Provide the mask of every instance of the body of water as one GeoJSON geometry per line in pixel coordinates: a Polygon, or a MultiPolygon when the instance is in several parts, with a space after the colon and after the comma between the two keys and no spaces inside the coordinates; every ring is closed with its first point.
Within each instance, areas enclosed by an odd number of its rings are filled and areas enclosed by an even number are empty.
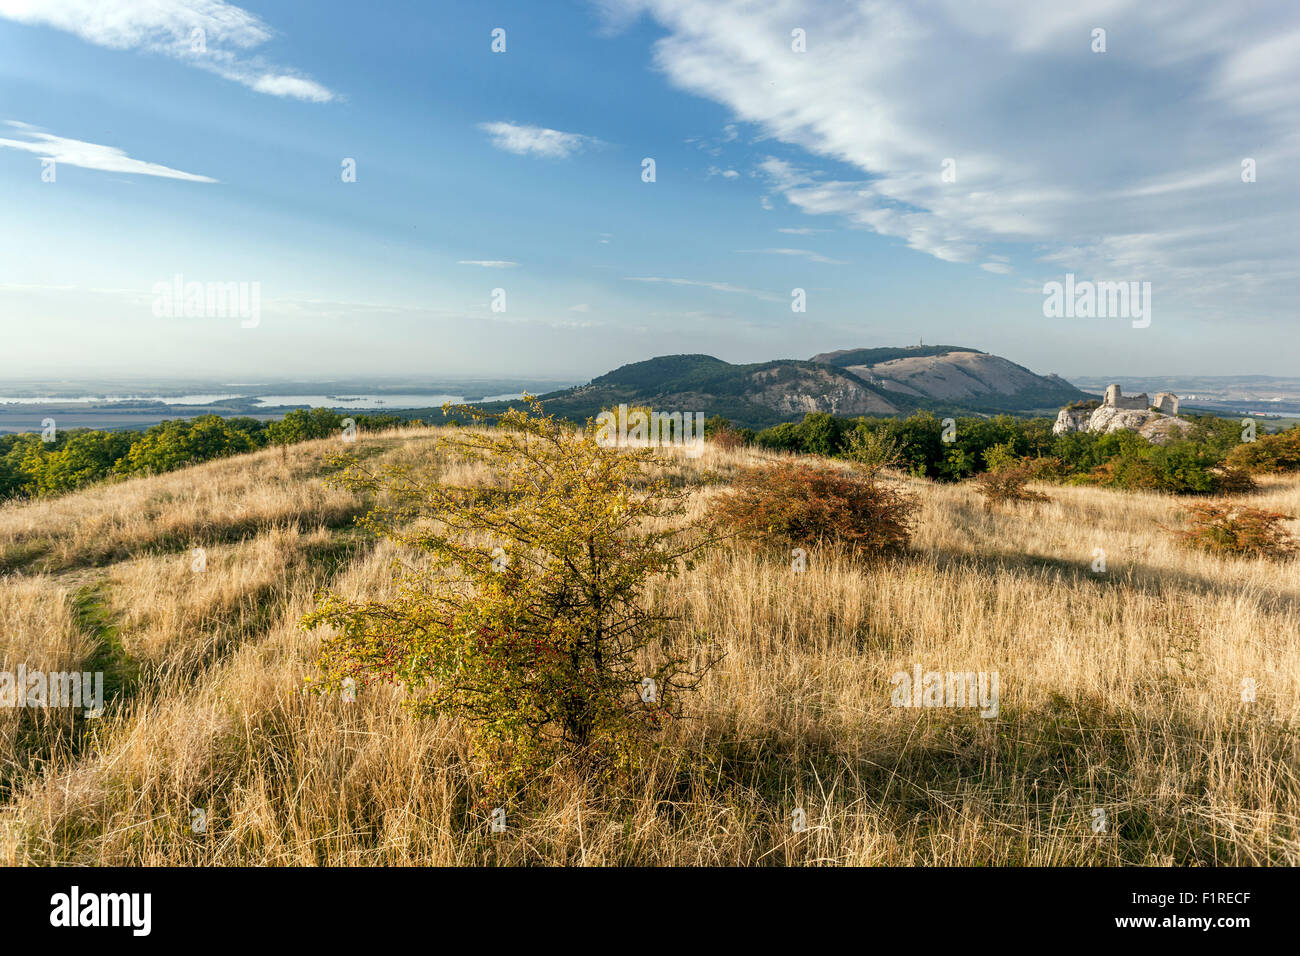
{"type": "Polygon", "coordinates": [[[0,396],[0,404],[34,405],[39,404],[108,404],[122,402],[147,402],[171,405],[199,405],[240,398],[240,394],[192,394],[178,396],[144,395],[68,396],[18,397],[0,396]]]}
{"type": "MultiPolygon", "coordinates": [[[[414,408],[441,407],[444,403],[463,404],[467,402],[463,396],[439,394],[391,394],[369,395],[342,394],[333,396],[325,395],[273,395],[259,396],[256,403],[257,407],[267,407],[289,405],[304,405],[361,410],[393,410],[414,408]]],[[[501,395],[488,396],[474,401],[481,402],[503,401],[516,399],[522,394],[517,392],[501,395]]]]}
{"type": "MultiPolygon", "coordinates": [[[[367,410],[393,410],[414,408],[441,407],[444,403],[462,404],[466,402],[463,396],[444,394],[364,394],[345,393],[337,395],[311,394],[285,394],[257,396],[253,404],[259,408],[308,405],[342,409],[367,410]]],[[[130,402],[146,402],[169,405],[205,405],[211,403],[253,397],[246,394],[228,393],[222,394],[159,395],[43,396],[32,397],[0,396],[0,404],[33,405],[67,404],[101,405],[130,402]]],[[[520,392],[476,398],[475,403],[518,399],[520,392]]]]}

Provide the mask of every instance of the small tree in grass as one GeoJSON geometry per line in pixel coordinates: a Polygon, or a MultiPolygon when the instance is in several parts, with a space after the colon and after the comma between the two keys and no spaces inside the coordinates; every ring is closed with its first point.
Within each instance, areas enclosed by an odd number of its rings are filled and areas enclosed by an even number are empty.
{"type": "Polygon", "coordinates": [[[898,439],[886,436],[883,432],[864,428],[855,428],[849,435],[845,449],[845,457],[861,466],[869,477],[875,477],[885,469],[900,467],[903,459],[898,439]]]}
{"type": "Polygon", "coordinates": [[[1284,558],[1296,554],[1296,542],[1282,525],[1283,521],[1294,519],[1292,515],[1231,504],[1199,503],[1186,508],[1187,526],[1172,532],[1188,547],[1220,554],[1249,557],[1284,558]]]}
{"type": "Polygon", "coordinates": [[[1051,500],[1045,495],[1028,488],[1026,483],[1038,477],[1039,466],[1034,459],[995,459],[995,466],[973,478],[977,490],[985,499],[986,508],[996,504],[1016,502],[1034,502],[1051,500]]]}
{"type": "Polygon", "coordinates": [[[401,682],[418,712],[457,716],[470,728],[489,778],[489,798],[503,799],[560,759],[567,758],[591,773],[633,763],[642,742],[680,709],[680,693],[693,687],[701,675],[668,649],[663,639],[666,616],[647,605],[646,587],[653,578],[677,574],[707,542],[682,516],[682,494],[642,473],[655,452],[601,447],[591,426],[584,431],[559,425],[531,400],[527,409],[505,412],[495,429],[476,428],[450,434],[439,443],[449,463],[479,461],[495,476],[492,487],[462,487],[395,465],[372,474],[353,463],[335,480],[375,496],[376,504],[362,522],[395,542],[428,555],[429,569],[400,568],[401,594],[389,601],[356,602],[334,595],[324,597],[302,625],[335,628],[323,642],[321,689],[333,689],[345,680],[401,682]]]}
{"type": "Polygon", "coordinates": [[[762,541],[797,546],[817,544],[823,540],[841,542],[860,556],[870,557],[903,551],[908,545],[916,502],[913,497],[870,474],[865,475],[831,467],[817,467],[795,462],[784,462],[742,471],[730,491],[715,502],[710,517],[714,527],[723,532],[762,541]]]}

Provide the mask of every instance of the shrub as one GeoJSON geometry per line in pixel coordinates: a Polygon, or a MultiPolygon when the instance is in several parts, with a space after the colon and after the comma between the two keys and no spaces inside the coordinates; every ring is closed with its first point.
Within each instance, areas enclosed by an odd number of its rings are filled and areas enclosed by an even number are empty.
{"type": "Polygon", "coordinates": [[[789,462],[743,471],[729,493],[717,500],[710,517],[716,529],[745,537],[801,546],[825,540],[841,541],[860,554],[873,555],[901,551],[908,545],[916,502],[912,497],[872,476],[798,463],[789,462]]]}
{"type": "Polygon", "coordinates": [[[740,431],[733,428],[727,427],[714,432],[711,439],[714,445],[721,450],[728,451],[741,447],[746,443],[740,431]]]}
{"type": "Polygon", "coordinates": [[[845,449],[845,457],[863,467],[867,474],[874,476],[886,468],[899,466],[903,462],[898,440],[884,432],[860,427],[850,432],[845,449]]]}
{"type": "Polygon", "coordinates": [[[1009,442],[995,444],[987,448],[983,454],[986,470],[994,471],[1015,466],[1019,463],[1019,457],[1016,453],[1013,443],[1009,442]]]}
{"type": "Polygon", "coordinates": [[[912,474],[919,476],[939,477],[947,446],[942,440],[943,424],[929,411],[921,411],[890,425],[890,435],[898,439],[903,457],[903,466],[912,474]]]}
{"type": "Polygon", "coordinates": [[[1173,532],[1187,546],[1214,553],[1242,556],[1281,558],[1296,553],[1296,544],[1281,523],[1293,519],[1292,515],[1224,503],[1198,503],[1187,508],[1188,526],[1173,532]]]}
{"type": "Polygon", "coordinates": [[[332,437],[339,434],[344,417],[328,408],[316,407],[309,409],[296,409],[285,415],[282,419],[267,426],[266,431],[268,440],[273,444],[286,445],[309,440],[332,437]]]}
{"type": "Polygon", "coordinates": [[[1215,481],[1216,491],[1222,495],[1241,494],[1256,490],[1257,486],[1253,478],[1246,470],[1225,464],[1216,468],[1211,471],[1215,481]]]}
{"type": "Polygon", "coordinates": [[[46,452],[46,445],[32,446],[41,450],[39,455],[28,459],[27,464],[35,480],[35,490],[40,494],[56,494],[70,491],[108,476],[112,473],[115,464],[131,447],[129,434],[89,430],[79,430],[63,434],[46,452]]]}
{"type": "Polygon", "coordinates": [[[755,442],[759,447],[767,450],[802,453],[806,451],[799,424],[787,422],[759,431],[755,438],[755,442]]]}
{"type": "Polygon", "coordinates": [[[1255,441],[1238,444],[1227,456],[1226,464],[1250,473],[1280,473],[1300,471],[1300,425],[1275,434],[1259,436],[1255,441]]]}
{"type": "Polygon", "coordinates": [[[1048,496],[1027,488],[1027,482],[1038,477],[1039,467],[1034,459],[1022,459],[1017,461],[1003,463],[998,467],[977,475],[974,480],[977,490],[984,498],[987,505],[1026,501],[1048,501],[1048,496]]]}
{"type": "Polygon", "coordinates": [[[1097,443],[1096,448],[1103,460],[1080,479],[1086,483],[1138,491],[1151,491],[1178,494],[1226,494],[1233,486],[1240,487],[1240,477],[1235,474],[1226,474],[1218,469],[1218,459],[1210,447],[1187,440],[1176,441],[1166,445],[1153,444],[1135,433],[1122,431],[1103,436],[1097,443]]]}
{"type": "Polygon", "coordinates": [[[938,479],[955,482],[976,474],[976,461],[975,456],[971,451],[959,446],[947,448],[938,467],[938,479]]]}
{"type": "Polygon", "coordinates": [[[845,421],[825,412],[811,412],[806,414],[800,428],[804,453],[829,457],[838,453],[841,447],[845,425],[845,421]]]}
{"type": "Polygon", "coordinates": [[[666,619],[643,599],[651,578],[675,575],[707,541],[693,534],[693,525],[662,521],[683,514],[682,493],[639,473],[654,450],[603,447],[592,428],[578,430],[559,425],[535,403],[502,414],[496,428],[452,433],[438,444],[452,464],[467,460],[485,463],[494,475],[494,488],[458,487],[396,464],[373,475],[354,462],[337,477],[340,484],[379,496],[363,522],[389,539],[427,554],[433,572],[399,571],[400,596],[383,602],[355,602],[329,595],[302,623],[308,629],[324,623],[337,629],[323,644],[321,690],[337,689],[343,680],[401,682],[416,712],[457,716],[470,730],[494,799],[504,799],[564,758],[595,774],[631,765],[653,729],[678,712],[680,694],[698,678],[660,640],[666,619]]]}
{"type": "Polygon", "coordinates": [[[216,458],[256,450],[257,444],[247,431],[232,427],[230,422],[215,415],[204,415],[191,420],[170,420],[149,428],[118,461],[115,467],[120,474],[160,473],[216,458]]]}

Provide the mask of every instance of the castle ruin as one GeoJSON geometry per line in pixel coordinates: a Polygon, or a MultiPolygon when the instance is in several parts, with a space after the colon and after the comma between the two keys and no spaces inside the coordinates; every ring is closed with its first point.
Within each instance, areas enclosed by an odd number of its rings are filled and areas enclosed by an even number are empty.
{"type": "Polygon", "coordinates": [[[1178,418],[1179,397],[1171,392],[1158,392],[1152,402],[1146,393],[1125,397],[1118,384],[1111,384],[1106,388],[1102,402],[1082,402],[1061,409],[1053,429],[1053,434],[1063,434],[1076,431],[1102,433],[1108,433],[1123,429],[1137,432],[1153,442],[1162,443],[1184,434],[1192,428],[1191,423],[1178,418]]]}
{"type": "Polygon", "coordinates": [[[1147,410],[1153,408],[1164,415],[1177,416],[1179,408],[1179,399],[1173,392],[1158,392],[1153,403],[1145,392],[1131,397],[1124,397],[1119,384],[1111,384],[1106,388],[1102,405],[1119,409],[1147,410]]]}

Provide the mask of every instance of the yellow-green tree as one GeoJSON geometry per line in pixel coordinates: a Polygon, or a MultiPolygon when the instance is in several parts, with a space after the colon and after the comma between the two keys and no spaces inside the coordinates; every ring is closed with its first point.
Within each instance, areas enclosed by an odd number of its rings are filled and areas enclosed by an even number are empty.
{"type": "Polygon", "coordinates": [[[392,541],[429,556],[423,568],[399,564],[400,592],[392,601],[358,602],[327,595],[303,626],[331,625],[334,632],[323,641],[324,688],[332,688],[351,677],[359,687],[377,680],[403,683],[411,703],[423,712],[456,715],[472,730],[495,796],[507,795],[562,757],[592,772],[626,766],[665,719],[679,713],[681,692],[694,686],[701,671],[667,648],[664,615],[646,600],[651,579],[675,576],[708,541],[683,515],[682,493],[646,473],[654,451],[601,447],[591,425],[579,430],[557,423],[534,402],[502,415],[495,428],[476,427],[451,432],[440,440],[440,475],[395,465],[372,473],[354,462],[335,479],[375,497],[364,523],[392,541]],[[446,479],[465,460],[484,462],[493,478],[486,486],[460,486],[446,479]]]}

